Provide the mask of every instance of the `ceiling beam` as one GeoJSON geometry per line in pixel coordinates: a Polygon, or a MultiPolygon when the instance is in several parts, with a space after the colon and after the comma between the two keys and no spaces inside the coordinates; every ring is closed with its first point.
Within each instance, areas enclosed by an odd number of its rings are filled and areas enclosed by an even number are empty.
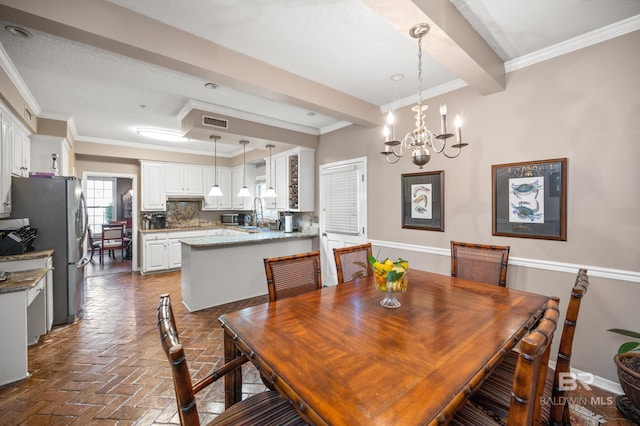
{"type": "Polygon", "coordinates": [[[429,32],[423,39],[423,50],[461,79],[482,94],[489,94],[503,91],[505,87],[505,72],[504,63],[494,51],[464,18],[449,0],[364,0],[368,5],[387,20],[399,31],[410,38],[409,29],[417,23],[428,23],[431,28],[429,32]]]}
{"type": "Polygon", "coordinates": [[[378,126],[382,117],[379,107],[235,51],[114,4],[103,0],[0,0],[0,15],[5,20],[51,34],[194,76],[244,92],[293,105],[367,127],[378,126]]]}

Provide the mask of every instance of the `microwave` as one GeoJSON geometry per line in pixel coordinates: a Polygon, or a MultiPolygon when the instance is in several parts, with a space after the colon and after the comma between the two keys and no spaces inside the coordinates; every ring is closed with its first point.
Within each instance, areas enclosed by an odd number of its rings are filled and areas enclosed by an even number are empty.
{"type": "Polygon", "coordinates": [[[224,224],[238,225],[238,214],[221,214],[221,223],[224,224]]]}

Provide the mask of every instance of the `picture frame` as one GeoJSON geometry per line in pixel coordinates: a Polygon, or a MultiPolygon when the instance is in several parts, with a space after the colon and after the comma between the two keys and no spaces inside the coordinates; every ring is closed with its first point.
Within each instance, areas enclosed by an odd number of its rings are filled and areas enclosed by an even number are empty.
{"type": "Polygon", "coordinates": [[[566,241],[567,237],[566,219],[567,215],[567,158],[554,159],[505,164],[492,165],[492,235],[497,236],[504,236],[566,241]]]}
{"type": "Polygon", "coordinates": [[[438,171],[417,173],[403,174],[401,176],[402,218],[402,228],[444,232],[444,171],[438,171]]]}

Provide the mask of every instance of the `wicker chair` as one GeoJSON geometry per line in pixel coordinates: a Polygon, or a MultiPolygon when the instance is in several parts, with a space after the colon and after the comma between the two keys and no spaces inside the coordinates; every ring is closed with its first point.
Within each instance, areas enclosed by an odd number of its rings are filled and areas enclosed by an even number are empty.
{"type": "Polygon", "coordinates": [[[497,285],[505,287],[506,283],[508,261],[510,246],[495,246],[451,241],[451,276],[497,285]]]}
{"type": "MultiPolygon", "coordinates": [[[[564,391],[560,386],[560,379],[570,372],[570,364],[573,340],[581,302],[589,286],[589,280],[586,269],[580,269],[576,278],[575,284],[571,291],[556,361],[555,371],[547,375],[541,411],[543,423],[555,426],[559,425],[570,426],[569,411],[566,405],[567,398],[564,391]]],[[[518,355],[517,351],[512,351],[487,379],[471,398],[474,403],[496,413],[501,417],[506,417],[509,409],[511,394],[511,388],[510,384],[514,376],[518,355]]]]}
{"type": "Polygon", "coordinates": [[[547,367],[552,339],[557,325],[559,314],[558,307],[559,299],[554,297],[549,300],[544,315],[536,327],[520,341],[520,350],[512,383],[512,395],[506,419],[496,413],[469,400],[456,412],[450,424],[460,426],[499,425],[505,424],[509,426],[526,426],[541,425],[541,401],[547,374],[547,367]]]}
{"type": "Polygon", "coordinates": [[[366,244],[336,248],[333,249],[337,275],[338,284],[358,278],[371,275],[373,271],[368,259],[372,254],[371,242],[366,244]]]}
{"type": "Polygon", "coordinates": [[[322,288],[321,268],[319,251],[314,251],[294,255],[264,259],[265,270],[267,281],[269,297],[270,302],[322,288]]]}
{"type": "MultiPolygon", "coordinates": [[[[224,365],[193,385],[183,347],[180,343],[172,309],[169,294],[162,294],[160,298],[157,314],[158,328],[163,348],[171,366],[179,416],[181,425],[200,425],[195,395],[199,392],[249,360],[243,355],[224,365]]],[[[225,426],[240,425],[304,425],[305,423],[299,416],[291,404],[274,391],[267,391],[256,394],[233,405],[217,416],[209,425],[225,426]]]]}

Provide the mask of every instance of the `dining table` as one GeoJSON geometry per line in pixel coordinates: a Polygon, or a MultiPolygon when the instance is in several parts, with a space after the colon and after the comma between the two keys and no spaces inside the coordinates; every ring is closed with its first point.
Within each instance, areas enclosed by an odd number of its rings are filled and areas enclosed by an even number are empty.
{"type": "MultiPolygon", "coordinates": [[[[296,296],[243,309],[221,315],[219,319],[224,331],[224,349],[226,363],[244,354],[257,367],[265,384],[291,402],[305,421],[318,425],[410,425],[447,424],[455,411],[482,382],[500,361],[537,322],[544,312],[549,296],[412,269],[408,275],[409,281],[406,293],[399,294],[400,307],[392,309],[379,305],[384,294],[375,287],[373,275],[296,296]]],[[[225,405],[229,407],[242,398],[242,370],[238,368],[225,376],[225,405]]]]}

